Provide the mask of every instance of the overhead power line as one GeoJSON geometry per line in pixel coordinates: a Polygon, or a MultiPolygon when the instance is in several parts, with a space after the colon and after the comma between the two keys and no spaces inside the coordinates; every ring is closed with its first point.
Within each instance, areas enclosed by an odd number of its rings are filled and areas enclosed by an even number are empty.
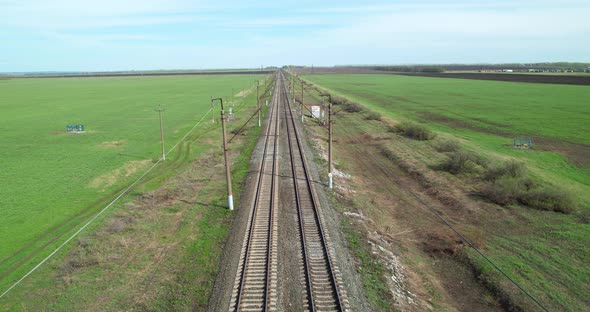
{"type": "MultiPolygon", "coordinates": [[[[163,161],[164,157],[162,157],[147,170],[134,182],[116,197],[93,217],[81,227],[65,241],[29,271],[7,289],[0,295],[0,299],[4,296],[40,267],[51,258],[80,233],[97,219],[101,215],[126,194],[158,165],[163,161]]],[[[166,153],[166,155],[170,153],[198,126],[211,111],[210,108],[195,125],[166,153]]]]}

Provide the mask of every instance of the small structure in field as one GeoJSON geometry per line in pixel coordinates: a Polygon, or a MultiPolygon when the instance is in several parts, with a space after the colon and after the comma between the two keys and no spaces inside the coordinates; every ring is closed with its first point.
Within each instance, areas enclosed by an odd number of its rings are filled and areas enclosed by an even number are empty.
{"type": "Polygon", "coordinates": [[[533,147],[533,143],[532,138],[528,137],[522,137],[518,136],[513,138],[513,148],[520,149],[530,149],[533,147]]]}
{"type": "Polygon", "coordinates": [[[67,125],[66,128],[66,133],[72,133],[74,134],[85,133],[85,126],[83,125],[67,125]]]}

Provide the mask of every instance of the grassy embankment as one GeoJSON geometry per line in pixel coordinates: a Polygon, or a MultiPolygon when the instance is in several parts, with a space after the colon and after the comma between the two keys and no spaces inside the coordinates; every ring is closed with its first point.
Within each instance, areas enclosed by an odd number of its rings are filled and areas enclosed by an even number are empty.
{"type": "Polygon", "coordinates": [[[579,195],[583,204],[590,205],[590,126],[588,122],[590,107],[586,104],[590,99],[590,87],[577,86],[510,83],[503,82],[438,79],[434,78],[385,75],[315,75],[306,78],[330,90],[360,103],[372,110],[396,120],[415,120],[427,123],[431,129],[464,140],[468,148],[492,156],[516,158],[526,162],[535,175],[562,186],[579,195]],[[534,151],[517,150],[512,148],[512,137],[519,135],[531,136],[536,144],[534,151]]]}
{"type": "MultiPolygon", "coordinates": [[[[65,239],[75,226],[95,213],[113,198],[114,194],[147,169],[159,155],[159,132],[157,114],[153,109],[161,102],[167,110],[164,114],[167,148],[179,140],[209,108],[210,96],[230,95],[232,90],[249,89],[237,96],[235,110],[238,124],[251,110],[256,97],[251,93],[254,76],[225,76],[74,79],[60,79],[8,80],[1,83],[2,93],[3,123],[6,127],[3,142],[2,159],[8,164],[1,174],[3,187],[0,194],[3,204],[0,232],[2,238],[0,286],[4,289],[65,239]],[[65,124],[85,123],[88,133],[76,135],[64,134],[65,124]]],[[[217,147],[219,122],[212,126],[211,117],[219,118],[217,109],[188,140],[199,138],[198,142],[182,144],[148,177],[135,194],[152,190],[192,160],[217,147]]],[[[48,275],[41,274],[39,281],[43,283],[48,275]]],[[[39,287],[32,279],[31,288],[39,287]]],[[[212,227],[219,222],[206,222],[212,227]]],[[[245,175],[243,167],[238,175],[245,175]]]]}
{"type": "MultiPolygon", "coordinates": [[[[393,137],[397,146],[389,146],[401,155],[409,155],[423,165],[424,171],[441,172],[435,169],[447,155],[437,151],[441,143],[453,138],[458,140],[462,149],[494,162],[509,159],[515,159],[524,163],[532,180],[558,187],[573,195],[577,207],[569,214],[535,210],[511,203],[497,213],[487,201],[481,201],[482,208],[494,210],[481,212],[479,224],[465,224],[463,229],[477,232],[477,240],[491,257],[512,276],[550,307],[559,309],[576,310],[588,304],[584,296],[588,289],[590,273],[584,265],[590,257],[587,247],[589,243],[588,208],[590,188],[587,147],[589,143],[587,118],[590,114],[586,104],[590,98],[590,88],[574,86],[525,84],[498,82],[459,80],[381,75],[318,75],[305,78],[329,90],[334,94],[344,96],[384,116],[387,124],[409,120],[423,122],[436,132],[438,138],[428,141],[418,141],[393,137]],[[513,134],[528,134],[538,141],[534,150],[525,151],[511,149],[513,134]]],[[[467,251],[468,258],[479,272],[480,279],[510,298],[512,304],[528,304],[516,291],[506,291],[510,286],[476,255],[467,251]]],[[[474,181],[480,183],[485,170],[445,177],[468,184],[474,181]]],[[[373,136],[386,136],[390,126],[384,125],[376,133],[369,114],[359,115],[371,130],[366,132],[373,136]]]]}

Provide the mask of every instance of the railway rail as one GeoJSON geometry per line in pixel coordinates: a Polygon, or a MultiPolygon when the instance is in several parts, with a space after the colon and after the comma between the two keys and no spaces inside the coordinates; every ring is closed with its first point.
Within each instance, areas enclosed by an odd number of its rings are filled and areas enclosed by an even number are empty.
{"type": "Polygon", "coordinates": [[[283,119],[289,148],[283,159],[283,163],[287,162],[291,170],[293,192],[297,214],[299,235],[302,279],[305,286],[301,311],[345,311],[348,303],[342,290],[343,284],[337,267],[333,262],[333,256],[328,244],[329,238],[323,227],[319,210],[319,203],[313,185],[309,167],[305,157],[302,141],[292,109],[287,90],[284,74],[279,72],[275,87],[265,139],[263,155],[257,180],[256,192],[250,214],[242,248],[240,260],[230,304],[230,311],[274,311],[279,309],[277,304],[280,293],[277,287],[277,255],[280,244],[277,240],[278,234],[277,222],[279,210],[288,208],[278,206],[278,191],[277,187],[279,150],[279,130],[283,119]]]}
{"type": "Polygon", "coordinates": [[[278,118],[280,107],[277,103],[279,97],[275,94],[272,101],[269,124],[266,130],[264,150],[257,180],[257,187],[244,241],[240,261],[240,266],[237,273],[229,311],[266,311],[275,309],[277,297],[276,287],[277,283],[277,208],[278,152],[279,118],[278,118]]]}

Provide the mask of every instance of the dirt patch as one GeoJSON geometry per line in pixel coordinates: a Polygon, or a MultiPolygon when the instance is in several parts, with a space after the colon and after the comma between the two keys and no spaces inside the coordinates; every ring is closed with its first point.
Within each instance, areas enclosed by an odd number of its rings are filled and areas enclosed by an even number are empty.
{"type": "Polygon", "coordinates": [[[140,169],[151,163],[151,160],[131,160],[126,163],[121,167],[110,172],[99,176],[94,179],[89,183],[89,187],[96,189],[105,189],[113,185],[117,182],[122,179],[127,178],[136,172],[140,169]]]}
{"type": "Polygon", "coordinates": [[[127,144],[127,140],[125,139],[121,139],[123,140],[104,142],[103,142],[98,146],[105,148],[116,148],[124,145],[127,144]]]}
{"type": "Polygon", "coordinates": [[[554,75],[538,75],[516,74],[504,74],[482,73],[395,73],[395,75],[414,76],[418,76],[440,78],[469,79],[472,80],[488,80],[509,82],[528,83],[558,84],[575,85],[590,85],[590,76],[576,76],[554,75]]]}
{"type": "Polygon", "coordinates": [[[549,151],[558,152],[566,156],[569,161],[578,166],[586,168],[590,166],[590,145],[582,144],[578,144],[556,139],[548,138],[534,138],[534,143],[536,142],[535,148],[541,150],[545,150],[549,151]]]}
{"type": "Polygon", "coordinates": [[[397,305],[396,306],[402,310],[407,310],[417,308],[420,306],[431,308],[431,306],[423,303],[419,305],[416,298],[416,294],[412,293],[409,289],[408,283],[407,270],[401,261],[400,256],[391,251],[392,247],[386,238],[376,232],[373,233],[370,233],[368,242],[371,246],[372,251],[386,267],[388,270],[390,275],[387,281],[388,286],[397,305]]]}
{"type": "Polygon", "coordinates": [[[252,89],[247,89],[243,90],[239,92],[234,96],[238,97],[245,97],[253,92],[252,89]]]}

